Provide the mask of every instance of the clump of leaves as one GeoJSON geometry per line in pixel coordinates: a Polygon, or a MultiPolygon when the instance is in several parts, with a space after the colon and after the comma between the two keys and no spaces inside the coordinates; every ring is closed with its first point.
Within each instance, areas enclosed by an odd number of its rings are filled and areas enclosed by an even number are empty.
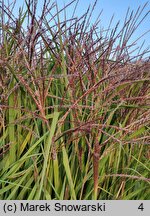
{"type": "Polygon", "coordinates": [[[123,25],[112,26],[112,18],[108,30],[99,32],[100,16],[91,24],[91,18],[97,1],[80,17],[75,16],[78,1],[74,0],[60,10],[57,4],[48,0],[44,0],[40,15],[38,9],[38,1],[30,0],[20,9],[16,18],[14,14],[15,3],[6,4],[1,0],[0,41],[0,92],[1,96],[0,103],[0,171],[0,199],[149,199],[149,185],[150,181],[149,172],[150,108],[150,68],[149,57],[145,58],[149,53],[148,49],[142,50],[141,46],[137,55],[135,53],[135,45],[139,38],[134,42],[130,42],[131,37],[139,26],[150,13],[145,11],[147,4],[138,8],[136,12],[128,10],[123,25]],[[67,10],[75,3],[72,18],[66,18],[67,10]],[[62,11],[65,15],[62,21],[62,11]]]}

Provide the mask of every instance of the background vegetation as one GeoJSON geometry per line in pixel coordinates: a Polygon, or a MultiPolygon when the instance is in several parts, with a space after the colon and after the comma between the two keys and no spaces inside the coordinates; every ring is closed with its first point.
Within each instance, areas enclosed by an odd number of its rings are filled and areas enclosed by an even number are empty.
{"type": "Polygon", "coordinates": [[[149,50],[142,50],[142,46],[138,48],[139,52],[135,57],[134,52],[138,41],[130,42],[131,36],[150,12],[144,12],[147,4],[140,7],[135,11],[128,10],[124,22],[113,27],[111,26],[112,20],[106,30],[99,30],[100,16],[91,24],[91,19],[96,3],[86,11],[81,18],[75,16],[75,10],[71,19],[65,17],[71,3],[75,3],[75,9],[79,1],[74,1],[60,10],[55,2],[45,0],[40,13],[37,13],[37,0],[28,0],[24,7],[19,9],[19,14],[15,17],[14,9],[15,3],[6,4],[1,0],[0,25],[0,199],[94,199],[150,199],[150,101],[150,73],[149,50]]]}

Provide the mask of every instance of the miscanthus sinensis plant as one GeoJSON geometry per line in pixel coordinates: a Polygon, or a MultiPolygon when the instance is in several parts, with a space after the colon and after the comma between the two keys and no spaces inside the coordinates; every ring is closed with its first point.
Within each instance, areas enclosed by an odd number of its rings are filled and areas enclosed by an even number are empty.
{"type": "Polygon", "coordinates": [[[92,24],[91,19],[96,2],[79,18],[75,14],[78,1],[74,0],[60,10],[56,3],[49,0],[45,0],[42,6],[39,0],[25,0],[25,5],[16,13],[14,0],[8,4],[3,0],[0,3],[0,199],[114,199],[150,199],[150,112],[150,71],[149,50],[137,46],[141,35],[134,43],[131,39],[135,31],[149,15],[147,4],[140,6],[135,12],[128,9],[124,22],[112,26],[112,18],[107,29],[101,28],[100,15],[92,24]],[[66,18],[67,10],[70,10],[71,5],[74,5],[71,18],[66,18]],[[36,9],[40,3],[40,10],[36,9]]]}

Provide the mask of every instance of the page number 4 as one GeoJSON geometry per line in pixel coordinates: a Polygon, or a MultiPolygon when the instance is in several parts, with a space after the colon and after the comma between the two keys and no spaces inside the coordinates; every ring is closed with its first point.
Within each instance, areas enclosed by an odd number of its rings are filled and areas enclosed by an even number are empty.
{"type": "Polygon", "coordinates": [[[143,211],[144,209],[143,203],[141,203],[138,208],[139,210],[143,211]]]}

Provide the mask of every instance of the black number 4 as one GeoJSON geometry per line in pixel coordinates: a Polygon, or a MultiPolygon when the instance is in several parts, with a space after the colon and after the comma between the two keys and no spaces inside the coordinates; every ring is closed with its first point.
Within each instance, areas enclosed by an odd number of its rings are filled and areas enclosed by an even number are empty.
{"type": "Polygon", "coordinates": [[[141,203],[138,208],[139,210],[143,211],[144,209],[143,203],[141,203]]]}

